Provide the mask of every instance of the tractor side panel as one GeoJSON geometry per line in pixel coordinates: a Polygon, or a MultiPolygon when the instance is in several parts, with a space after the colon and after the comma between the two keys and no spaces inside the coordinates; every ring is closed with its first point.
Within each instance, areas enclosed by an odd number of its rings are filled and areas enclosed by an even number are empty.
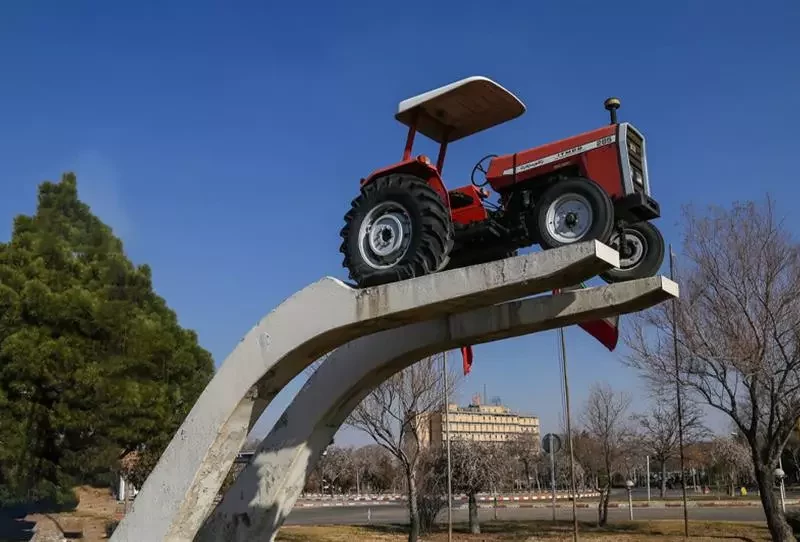
{"type": "Polygon", "coordinates": [[[487,177],[493,189],[499,192],[507,191],[515,183],[514,170],[516,168],[516,183],[525,181],[548,174],[568,166],[580,166],[582,173],[587,174],[583,168],[595,167],[595,159],[588,159],[585,154],[598,150],[615,149],[610,152],[616,153],[616,126],[610,125],[521,152],[496,157],[490,164],[487,177]]]}
{"type": "Polygon", "coordinates": [[[452,205],[451,214],[453,222],[465,225],[474,222],[479,222],[488,219],[488,213],[481,200],[478,189],[473,184],[453,189],[450,193],[457,192],[471,198],[471,203],[464,205],[457,205],[451,200],[452,205]]]}
{"type": "Polygon", "coordinates": [[[412,175],[426,181],[439,195],[445,203],[446,207],[450,207],[449,199],[446,188],[440,177],[438,172],[433,166],[421,161],[414,159],[409,159],[372,172],[369,176],[361,180],[360,185],[363,187],[377,178],[397,173],[412,175]]]}

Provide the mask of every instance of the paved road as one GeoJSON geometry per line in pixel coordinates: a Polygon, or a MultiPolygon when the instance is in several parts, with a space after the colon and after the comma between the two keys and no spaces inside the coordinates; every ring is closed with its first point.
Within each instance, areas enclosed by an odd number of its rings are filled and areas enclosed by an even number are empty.
{"type": "MultiPolygon", "coordinates": [[[[347,507],[313,508],[295,508],[287,519],[286,524],[367,524],[367,506],[349,506],[347,507]]],[[[764,514],[760,507],[748,507],[744,508],[689,508],[689,518],[698,520],[743,521],[764,521],[764,514]]],[[[384,505],[371,507],[371,523],[398,524],[407,523],[407,512],[404,506],[384,505]]],[[[552,510],[547,508],[506,508],[497,510],[498,520],[517,520],[548,519],[552,518],[552,510]]],[[[634,519],[682,519],[682,508],[648,509],[638,509],[634,508],[634,519]]],[[[582,522],[596,520],[598,510],[594,509],[578,509],[579,518],[582,522]]],[[[609,520],[628,520],[628,509],[609,509],[609,520]]],[[[467,522],[467,510],[454,510],[454,522],[467,522]]],[[[561,508],[556,510],[558,519],[571,519],[571,508],[561,508]]],[[[481,518],[488,520],[493,518],[495,510],[480,508],[479,513],[481,518]]],[[[439,516],[440,521],[446,518],[446,512],[439,516]]]]}

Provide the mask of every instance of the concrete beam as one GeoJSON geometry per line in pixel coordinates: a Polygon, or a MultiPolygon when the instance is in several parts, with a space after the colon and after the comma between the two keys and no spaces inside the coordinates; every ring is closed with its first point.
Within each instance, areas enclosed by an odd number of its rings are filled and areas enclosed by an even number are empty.
{"type": "Polygon", "coordinates": [[[585,321],[638,311],[678,296],[678,285],[664,277],[653,277],[630,282],[507,303],[408,325],[357,339],[332,352],[311,377],[255,452],[254,458],[244,470],[201,529],[196,540],[206,542],[272,540],[301,492],[307,475],[314,467],[320,455],[353,409],[377,386],[392,375],[426,356],[461,346],[492,341],[570,325],[585,321]]]}
{"type": "Polygon", "coordinates": [[[619,253],[602,243],[592,241],[580,244],[434,274],[386,285],[363,289],[354,289],[333,278],[324,278],[291,296],[261,320],[241,341],[224,362],[195,404],[141,489],[131,509],[112,535],[112,542],[191,541],[210,510],[223,481],[255,420],[282,388],[320,356],[358,337],[447,314],[527,296],[576,283],[619,265],[619,253]]]}

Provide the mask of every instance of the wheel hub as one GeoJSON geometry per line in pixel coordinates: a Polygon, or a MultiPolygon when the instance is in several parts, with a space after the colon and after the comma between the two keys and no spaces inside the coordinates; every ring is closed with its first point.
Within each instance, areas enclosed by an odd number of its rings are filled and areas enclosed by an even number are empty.
{"type": "Polygon", "coordinates": [[[394,202],[384,202],[374,207],[363,220],[359,232],[359,248],[362,257],[367,264],[376,269],[383,269],[391,267],[401,260],[407,251],[411,236],[411,218],[404,207],[394,202]]]}
{"type": "Polygon", "coordinates": [[[633,249],[631,241],[627,240],[619,250],[620,255],[624,258],[628,258],[634,254],[634,249],[633,249]]]}
{"type": "Polygon", "coordinates": [[[608,244],[620,252],[620,269],[630,269],[640,264],[643,260],[647,250],[647,243],[643,236],[636,230],[626,230],[624,235],[625,243],[620,247],[620,235],[616,232],[608,244]]]}
{"type": "Polygon", "coordinates": [[[577,214],[572,212],[568,212],[565,218],[565,223],[568,227],[573,228],[576,224],[577,226],[578,218],[577,214]]]}
{"type": "Polygon", "coordinates": [[[549,235],[562,244],[574,243],[582,239],[588,233],[593,221],[593,213],[589,201],[584,197],[578,194],[565,194],[555,199],[548,209],[546,216],[546,227],[549,235]]]}
{"type": "Polygon", "coordinates": [[[403,240],[403,226],[400,217],[393,213],[385,215],[377,219],[369,232],[369,242],[370,248],[376,255],[384,257],[390,254],[398,249],[403,240]]]}

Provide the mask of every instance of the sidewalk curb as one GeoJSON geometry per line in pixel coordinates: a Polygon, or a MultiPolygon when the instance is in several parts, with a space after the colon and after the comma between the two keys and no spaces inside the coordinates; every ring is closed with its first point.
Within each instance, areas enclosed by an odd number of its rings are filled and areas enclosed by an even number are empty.
{"type": "MultiPolygon", "coordinates": [[[[345,503],[350,502],[363,502],[388,501],[393,502],[406,500],[405,495],[396,494],[378,495],[345,496],[339,495],[332,496],[328,495],[312,495],[308,494],[299,498],[297,502],[325,502],[332,503],[341,502],[345,503]]],[[[507,494],[494,497],[490,495],[483,494],[477,496],[476,500],[480,502],[492,502],[495,500],[505,502],[546,501],[550,502],[552,499],[552,494],[527,494],[521,495],[507,494]]],[[[578,493],[578,499],[598,497],[600,493],[587,491],[578,493]]],[[[559,492],[555,495],[558,500],[571,499],[571,494],[564,492],[559,492]]],[[[463,494],[453,494],[454,500],[467,500],[467,496],[463,494]]]]}
{"type": "MultiPolygon", "coordinates": [[[[366,501],[368,500],[352,501],[314,502],[297,502],[294,508],[319,508],[342,507],[363,507],[399,505],[405,505],[405,500],[385,500],[366,501]]],[[[761,507],[761,501],[687,501],[687,508],[734,508],[761,507]]],[[[483,501],[477,503],[478,508],[488,509],[499,508],[534,508],[541,509],[552,508],[552,504],[543,502],[539,503],[525,502],[516,503],[498,502],[496,506],[492,503],[483,501]]],[[[662,502],[633,503],[633,509],[652,508],[660,509],[669,508],[682,508],[682,502],[662,502]]],[[[578,501],[575,508],[596,508],[598,503],[594,502],[578,501]]],[[[628,503],[612,502],[607,506],[611,509],[628,509],[628,503]]],[[[453,509],[459,510],[468,509],[468,504],[463,502],[454,505],[453,509]]],[[[786,506],[796,506],[800,503],[800,499],[787,499],[786,506]]],[[[571,504],[563,502],[555,504],[555,508],[571,508],[571,504]]]]}

